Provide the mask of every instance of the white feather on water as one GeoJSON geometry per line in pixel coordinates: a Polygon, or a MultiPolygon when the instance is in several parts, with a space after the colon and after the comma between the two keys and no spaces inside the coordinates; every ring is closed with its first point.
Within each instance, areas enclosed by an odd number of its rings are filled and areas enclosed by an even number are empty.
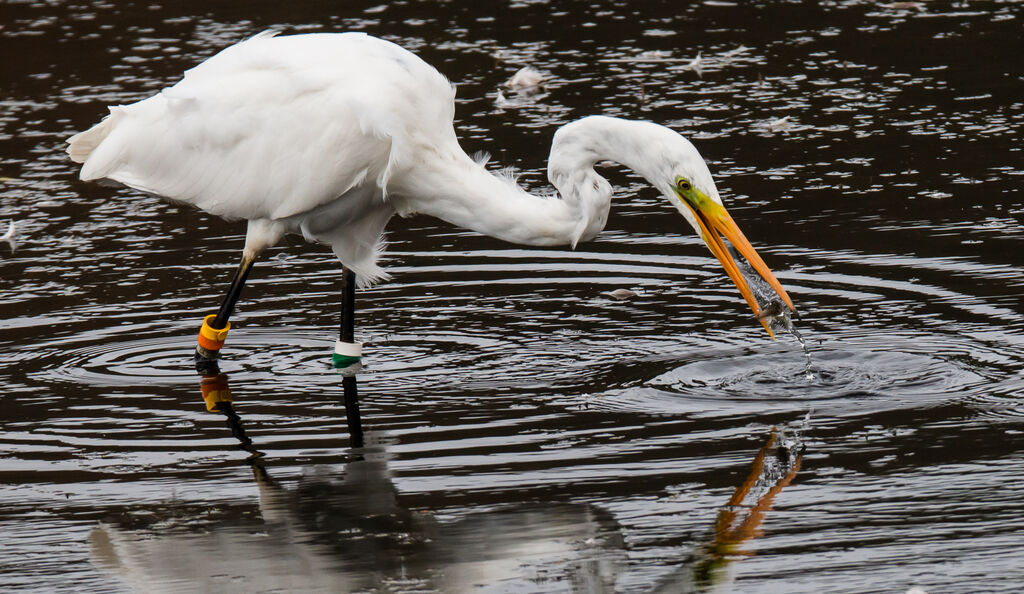
{"type": "Polygon", "coordinates": [[[9,245],[12,252],[13,253],[17,247],[16,235],[17,233],[17,227],[14,220],[10,220],[6,233],[2,236],[0,236],[0,240],[6,241],[9,245]]]}
{"type": "Polygon", "coordinates": [[[0,236],[0,240],[11,242],[14,240],[17,229],[16,224],[12,219],[9,223],[7,232],[2,236],[0,236]]]}
{"type": "Polygon", "coordinates": [[[541,72],[531,66],[527,65],[519,69],[505,84],[506,87],[515,90],[531,89],[540,86],[547,77],[541,72]]]}

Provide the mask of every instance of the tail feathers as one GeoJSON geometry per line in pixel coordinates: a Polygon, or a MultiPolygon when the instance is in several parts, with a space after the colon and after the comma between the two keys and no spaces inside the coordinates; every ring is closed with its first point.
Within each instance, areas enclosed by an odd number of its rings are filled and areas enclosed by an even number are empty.
{"type": "MultiPolygon", "coordinates": [[[[85,131],[77,134],[67,140],[68,144],[67,151],[72,161],[79,163],[85,163],[96,148],[108,137],[115,125],[119,115],[115,108],[111,108],[111,113],[99,123],[85,131]]],[[[86,178],[83,174],[83,179],[93,179],[86,178]]]]}

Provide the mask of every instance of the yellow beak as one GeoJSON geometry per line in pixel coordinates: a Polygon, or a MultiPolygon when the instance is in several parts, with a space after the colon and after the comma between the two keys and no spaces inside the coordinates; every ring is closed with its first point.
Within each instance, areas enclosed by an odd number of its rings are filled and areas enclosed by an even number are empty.
{"type": "Polygon", "coordinates": [[[770,325],[770,317],[763,314],[751,290],[725,245],[722,235],[736,248],[766,282],[774,289],[791,311],[795,311],[793,303],[785,290],[768,267],[754,249],[723,206],[701,195],[696,207],[684,198],[680,199],[693,213],[700,226],[702,238],[719,261],[765,329],[774,338],[770,325]]]}

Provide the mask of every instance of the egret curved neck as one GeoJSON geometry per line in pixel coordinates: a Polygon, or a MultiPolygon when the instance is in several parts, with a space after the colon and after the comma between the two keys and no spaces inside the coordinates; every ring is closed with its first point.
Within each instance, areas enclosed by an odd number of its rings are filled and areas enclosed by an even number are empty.
{"type": "Polygon", "coordinates": [[[531,195],[516,185],[514,181],[491,174],[485,168],[463,154],[451,155],[423,165],[414,172],[393,180],[389,187],[389,194],[396,194],[396,207],[401,215],[420,213],[436,217],[458,226],[513,243],[538,246],[573,244],[581,216],[578,206],[556,196],[544,197],[531,195]],[[416,184],[410,188],[410,181],[416,184]]]}
{"type": "MultiPolygon", "coordinates": [[[[510,180],[493,175],[471,159],[452,141],[452,146],[423,148],[432,158],[423,160],[407,175],[398,176],[391,183],[405,199],[405,205],[398,205],[399,213],[422,212],[499,239],[527,245],[565,245],[592,238],[603,229],[607,221],[612,191],[607,181],[595,172],[593,165],[606,159],[622,164],[644,177],[667,196],[672,196],[673,178],[665,172],[676,168],[670,148],[686,141],[673,131],[649,122],[632,121],[603,116],[590,116],[563,126],[556,132],[549,157],[548,176],[560,196],[542,197],[530,195],[510,180]]],[[[706,173],[706,166],[693,148],[694,158],[706,173]]]]}
{"type": "Polygon", "coordinates": [[[671,189],[661,187],[662,177],[661,172],[671,168],[667,155],[672,154],[665,148],[667,135],[674,142],[687,142],[669,129],[649,122],[628,120],[605,116],[589,116],[562,126],[555,134],[549,159],[548,174],[551,181],[562,192],[563,185],[574,186],[574,179],[582,172],[593,172],[594,165],[601,161],[611,161],[622,165],[632,170],[660,189],[671,189]]]}

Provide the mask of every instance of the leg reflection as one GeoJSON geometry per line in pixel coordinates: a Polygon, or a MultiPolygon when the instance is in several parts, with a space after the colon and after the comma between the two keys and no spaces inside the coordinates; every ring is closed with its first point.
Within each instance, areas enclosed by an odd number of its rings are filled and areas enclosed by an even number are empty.
{"type": "MultiPolygon", "coordinates": [[[[254,448],[252,441],[246,434],[240,418],[233,407],[233,401],[227,375],[220,372],[219,366],[216,360],[207,360],[201,371],[200,388],[208,411],[221,413],[225,415],[229,429],[239,441],[241,449],[249,452],[250,456],[247,460],[254,465],[265,455],[254,448]]],[[[356,373],[359,367],[358,363],[342,370],[343,401],[345,409],[351,447],[360,448],[364,446],[364,438],[360,415],[356,373]]]]}
{"type": "Polygon", "coordinates": [[[343,377],[344,404],[346,412],[347,425],[349,431],[351,448],[360,448],[364,446],[364,439],[360,415],[357,385],[356,376],[354,372],[343,377]]]}
{"type": "Polygon", "coordinates": [[[245,460],[254,467],[254,471],[264,472],[261,460],[264,454],[258,450],[246,433],[239,416],[233,407],[233,401],[227,375],[220,372],[217,362],[213,360],[204,368],[205,372],[200,381],[200,385],[204,401],[209,412],[219,412],[225,415],[226,423],[232,434],[239,442],[239,448],[249,453],[249,457],[245,460]]]}

